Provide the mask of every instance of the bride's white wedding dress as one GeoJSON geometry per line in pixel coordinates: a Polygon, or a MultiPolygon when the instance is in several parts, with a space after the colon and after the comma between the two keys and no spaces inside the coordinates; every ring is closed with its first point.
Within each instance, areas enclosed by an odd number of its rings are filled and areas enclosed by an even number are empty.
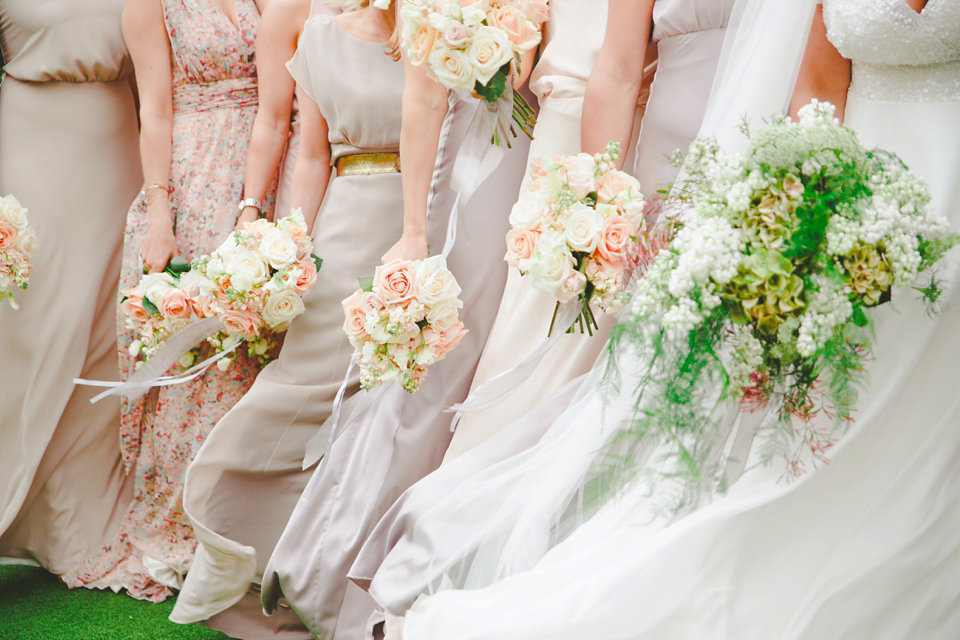
{"type": "MultiPolygon", "coordinates": [[[[726,495],[682,518],[666,519],[656,510],[656,499],[639,482],[539,557],[552,541],[521,538],[482,546],[479,552],[496,551],[489,558],[463,557],[461,566],[446,564],[458,587],[483,586],[480,574],[504,579],[479,589],[441,591],[408,611],[403,631],[405,640],[583,640],[702,638],[828,640],[835,638],[952,640],[960,636],[960,398],[956,391],[956,358],[960,353],[960,282],[956,250],[943,268],[945,310],[929,319],[911,291],[895,291],[894,301],[878,310],[870,389],[862,394],[855,422],[831,455],[831,463],[791,484],[777,481],[783,468],[750,466],[726,495]]],[[[845,119],[866,144],[895,152],[930,185],[935,207],[960,229],[960,6],[953,0],[929,0],[920,14],[902,0],[825,0],[824,13],[830,39],[854,63],[845,119]]],[[[586,388],[576,406],[583,439],[610,420],[588,414],[590,406],[614,414],[627,405],[590,399],[586,388]]],[[[520,531],[538,516],[540,494],[529,493],[530,506],[514,522],[520,531]]],[[[542,483],[564,481],[544,460],[542,483]]],[[[478,484],[473,499],[494,501],[478,484]]]]}

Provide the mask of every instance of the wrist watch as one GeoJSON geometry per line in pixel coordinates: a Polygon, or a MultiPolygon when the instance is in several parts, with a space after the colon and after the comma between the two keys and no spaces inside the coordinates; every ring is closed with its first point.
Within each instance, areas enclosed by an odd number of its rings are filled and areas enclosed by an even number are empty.
{"type": "Polygon", "coordinates": [[[256,208],[258,212],[258,218],[264,218],[266,213],[260,200],[250,197],[240,200],[238,207],[238,214],[243,212],[242,211],[247,207],[251,206],[256,208]]]}

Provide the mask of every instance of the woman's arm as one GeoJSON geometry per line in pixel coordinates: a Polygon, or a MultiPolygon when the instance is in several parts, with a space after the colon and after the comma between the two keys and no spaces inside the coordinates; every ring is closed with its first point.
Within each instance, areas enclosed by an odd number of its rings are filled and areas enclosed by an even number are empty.
{"type": "Polygon", "coordinates": [[[813,23],[790,107],[791,116],[796,118],[798,110],[815,98],[821,101],[829,101],[837,107],[836,115],[842,122],[851,75],[851,64],[849,60],[841,56],[835,47],[829,42],[822,14],[822,7],[818,5],[814,17],[813,23]]]}
{"type": "Polygon", "coordinates": [[[424,259],[427,255],[427,200],[433,174],[442,126],[448,108],[446,88],[429,78],[424,66],[415,66],[409,62],[405,52],[401,50],[405,76],[405,83],[402,104],[402,116],[400,148],[404,213],[402,237],[382,258],[384,264],[396,258],[409,259],[424,259]]]}
{"type": "MultiPolygon", "coordinates": [[[[288,139],[295,83],[284,63],[293,56],[302,27],[309,14],[309,0],[272,0],[264,11],[259,26],[256,47],[259,107],[253,126],[246,159],[243,197],[264,201],[270,186],[276,176],[288,139]]],[[[258,210],[250,205],[242,211],[237,223],[239,229],[243,223],[257,218],[258,210]]],[[[278,216],[285,216],[289,212],[278,212],[278,216]]]]}
{"type": "MultiPolygon", "coordinates": [[[[601,152],[610,141],[617,141],[624,151],[630,143],[637,105],[642,85],[647,45],[652,20],[653,0],[610,0],[604,40],[587,84],[583,110],[581,144],[584,151],[592,154],[601,152]]],[[[626,153],[620,155],[618,166],[622,166],[626,153]]]]}
{"type": "Polygon", "coordinates": [[[291,191],[291,204],[293,208],[301,208],[308,228],[312,230],[329,181],[331,170],[330,160],[331,154],[328,138],[328,126],[319,109],[313,101],[301,92],[298,96],[301,116],[301,138],[300,147],[294,170],[291,191]]]}
{"type": "Polygon", "coordinates": [[[172,56],[163,18],[163,10],[160,0],[127,0],[122,15],[122,31],[135,68],[140,102],[140,154],[146,191],[147,213],[147,229],[139,251],[140,255],[150,272],[161,271],[177,251],[166,188],[169,182],[172,142],[173,109],[172,104],[172,56]]]}

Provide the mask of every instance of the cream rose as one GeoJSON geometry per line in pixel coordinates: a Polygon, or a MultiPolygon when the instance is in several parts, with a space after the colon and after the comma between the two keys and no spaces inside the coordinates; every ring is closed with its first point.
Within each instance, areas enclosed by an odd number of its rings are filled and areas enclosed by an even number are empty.
{"type": "Polygon", "coordinates": [[[528,191],[521,196],[517,203],[514,204],[509,215],[509,223],[516,228],[523,228],[532,230],[536,230],[545,216],[549,215],[549,206],[539,191],[528,191]]]}
{"type": "Polygon", "coordinates": [[[467,53],[469,62],[473,67],[477,80],[482,84],[487,84],[503,65],[509,62],[512,58],[513,54],[511,45],[506,33],[502,30],[488,26],[482,26],[476,32],[470,47],[467,53]]]}
{"type": "Polygon", "coordinates": [[[28,226],[27,217],[28,210],[23,208],[17,199],[12,195],[8,195],[0,198],[0,220],[4,220],[11,224],[18,231],[22,231],[28,226]]]}
{"type": "Polygon", "coordinates": [[[144,275],[138,287],[141,292],[143,297],[147,299],[156,306],[159,307],[162,298],[165,291],[175,286],[176,281],[170,274],[163,272],[144,275]]]}
{"type": "Polygon", "coordinates": [[[270,232],[275,230],[274,225],[265,219],[258,219],[253,221],[245,222],[244,227],[245,231],[253,235],[258,238],[262,238],[270,232]]]}
{"type": "Polygon", "coordinates": [[[266,234],[262,239],[259,246],[259,250],[264,259],[275,269],[279,270],[287,267],[296,261],[298,250],[296,242],[287,234],[279,230],[273,230],[266,234]]]}
{"type": "Polygon", "coordinates": [[[414,278],[410,270],[410,263],[400,259],[396,259],[387,264],[377,267],[375,271],[373,290],[387,303],[395,303],[413,294],[414,278]]]}
{"type": "Polygon", "coordinates": [[[600,232],[604,223],[603,216],[591,208],[581,204],[576,204],[568,212],[564,226],[564,235],[569,246],[576,251],[580,251],[590,254],[595,250],[600,239],[600,232]]]}
{"type": "Polygon", "coordinates": [[[507,251],[504,259],[513,267],[518,267],[520,261],[528,259],[533,253],[537,245],[538,232],[522,228],[513,228],[507,233],[506,237],[507,251]]]}
{"type": "Polygon", "coordinates": [[[576,199],[580,200],[586,197],[590,193],[596,190],[596,186],[595,163],[592,157],[586,154],[580,154],[573,157],[569,165],[566,169],[566,182],[568,187],[576,199]]]}
{"type": "Polygon", "coordinates": [[[269,295],[265,298],[261,315],[265,323],[274,330],[280,330],[287,327],[292,320],[304,312],[305,308],[301,297],[293,289],[286,289],[269,295]]]}
{"type": "Polygon", "coordinates": [[[406,45],[408,56],[412,64],[416,66],[422,65],[429,59],[434,51],[434,46],[438,34],[436,29],[428,23],[424,22],[413,27],[406,31],[406,45]]]}
{"type": "Polygon", "coordinates": [[[31,227],[27,226],[19,232],[18,243],[18,247],[24,254],[29,255],[36,249],[38,241],[36,233],[31,227]]]}
{"type": "Polygon", "coordinates": [[[447,299],[440,302],[428,310],[426,316],[426,320],[433,329],[439,331],[444,331],[459,321],[459,308],[461,304],[459,300],[451,299],[447,299]]]}
{"type": "Polygon", "coordinates": [[[575,269],[571,269],[559,288],[557,292],[557,298],[559,302],[564,303],[569,301],[575,298],[583,292],[587,281],[586,277],[581,273],[575,269]]]}
{"type": "Polygon", "coordinates": [[[265,282],[268,276],[268,267],[259,253],[245,248],[238,248],[224,264],[224,270],[228,273],[233,288],[242,291],[248,291],[256,285],[265,282]]]}
{"type": "Polygon", "coordinates": [[[160,311],[165,317],[174,319],[189,318],[192,314],[192,307],[189,296],[185,292],[178,288],[170,288],[165,291],[160,302],[157,306],[160,311]]]}
{"type": "Polygon", "coordinates": [[[245,338],[251,339],[256,337],[260,324],[260,318],[257,314],[247,311],[235,311],[231,310],[226,312],[221,315],[221,319],[227,330],[230,333],[239,335],[245,338]]]}
{"type": "Polygon", "coordinates": [[[556,294],[576,262],[567,247],[565,238],[560,232],[548,231],[541,234],[536,250],[531,258],[520,262],[519,268],[531,277],[531,283],[534,288],[556,294]]]}
{"type": "Polygon", "coordinates": [[[429,67],[437,81],[451,90],[458,91],[473,89],[475,82],[474,71],[471,67],[471,63],[466,54],[454,49],[449,50],[438,49],[429,56],[429,67]]]}
{"type": "Polygon", "coordinates": [[[438,258],[429,258],[421,263],[415,272],[416,299],[422,304],[429,307],[445,299],[455,298],[460,295],[461,289],[451,272],[441,265],[438,258]]]}

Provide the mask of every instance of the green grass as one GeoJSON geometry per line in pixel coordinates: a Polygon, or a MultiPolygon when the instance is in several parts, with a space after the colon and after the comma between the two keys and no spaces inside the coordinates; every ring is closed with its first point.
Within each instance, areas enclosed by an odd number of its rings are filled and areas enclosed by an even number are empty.
{"type": "Polygon", "coordinates": [[[18,565],[0,565],[0,640],[168,640],[225,640],[230,637],[219,632],[196,625],[180,625],[170,622],[167,618],[173,606],[173,600],[158,604],[133,599],[122,593],[81,589],[70,590],[55,576],[40,568],[18,565]]]}

